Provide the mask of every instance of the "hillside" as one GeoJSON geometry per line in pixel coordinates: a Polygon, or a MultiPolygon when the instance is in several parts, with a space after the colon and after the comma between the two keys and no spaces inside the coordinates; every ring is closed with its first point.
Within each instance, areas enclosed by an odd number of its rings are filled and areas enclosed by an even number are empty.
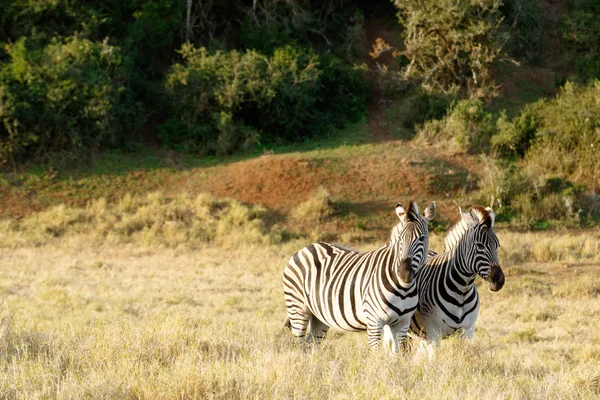
{"type": "MultiPolygon", "coordinates": [[[[195,196],[201,193],[210,193],[218,197],[236,199],[244,203],[264,205],[285,221],[293,210],[308,199],[321,187],[330,192],[335,214],[323,228],[337,234],[357,225],[378,235],[385,234],[393,222],[393,208],[398,201],[417,200],[423,207],[434,199],[438,202],[440,222],[453,221],[458,205],[464,205],[476,190],[481,169],[477,159],[466,155],[455,156],[400,140],[372,140],[366,122],[353,127],[349,135],[354,143],[315,144],[314,149],[265,154],[240,160],[231,160],[210,165],[193,165],[207,162],[171,153],[159,153],[155,155],[108,154],[98,159],[94,168],[87,172],[78,171],[68,176],[42,174],[16,175],[13,182],[5,181],[1,188],[3,217],[17,218],[63,203],[72,206],[82,206],[93,199],[104,197],[110,202],[115,202],[127,194],[140,195],[158,190],[171,199],[183,194],[195,196]]],[[[311,226],[309,221],[301,226],[311,226]]]]}
{"type": "MultiPolygon", "coordinates": [[[[505,40],[499,58],[486,61],[486,69],[480,70],[481,59],[452,61],[464,71],[452,82],[446,77],[408,77],[408,22],[396,17],[396,7],[380,1],[373,10],[358,1],[327,2],[327,6],[265,1],[262,12],[232,0],[231,14],[239,19],[226,29],[206,22],[223,11],[212,2],[200,24],[192,26],[191,41],[180,36],[182,5],[172,1],[152,9],[149,4],[128,4],[122,9],[102,12],[137,16],[135,21],[108,19],[80,35],[77,27],[98,9],[78,1],[68,8],[59,2],[37,10],[17,2],[6,3],[6,29],[0,32],[6,51],[0,55],[2,93],[8,93],[0,133],[0,218],[17,219],[62,203],[80,207],[101,196],[113,204],[126,195],[159,191],[169,198],[206,192],[216,196],[266,206],[278,222],[300,231],[307,227],[290,217],[294,210],[322,187],[330,194],[334,214],[320,222],[327,236],[358,226],[380,237],[390,224],[391,207],[399,200],[438,201],[441,228],[453,220],[457,206],[494,203],[501,221],[519,229],[561,226],[584,228],[595,224],[600,214],[594,145],[600,144],[594,76],[593,35],[584,27],[595,6],[584,2],[581,12],[565,1],[507,1],[500,7],[492,0],[482,3],[491,14],[470,16],[488,24],[490,38],[505,40]],[[157,28],[153,16],[163,11],[171,20],[160,27],[171,34],[163,44],[138,35],[130,42],[124,39],[130,33],[157,28]],[[485,88],[467,75],[489,74],[494,80],[485,88]],[[134,67],[143,72],[137,81],[122,75],[134,67]],[[128,62],[122,56],[137,43],[142,47],[128,62]],[[67,11],[72,19],[51,19],[67,11]],[[112,32],[111,40],[100,40],[104,31],[112,32]],[[30,71],[29,84],[24,86],[24,70],[30,71]],[[207,40],[218,35],[220,43],[207,40]]],[[[473,27],[443,26],[459,36],[473,27]]],[[[469,47],[456,38],[455,49],[446,46],[449,54],[469,47]]],[[[397,1],[397,6],[409,11],[411,2],[397,1]]]]}

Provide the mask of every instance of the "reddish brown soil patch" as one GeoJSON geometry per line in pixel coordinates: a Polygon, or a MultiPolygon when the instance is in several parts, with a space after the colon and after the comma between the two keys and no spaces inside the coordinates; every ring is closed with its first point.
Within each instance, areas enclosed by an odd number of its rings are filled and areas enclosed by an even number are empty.
{"type": "Polygon", "coordinates": [[[244,202],[262,204],[270,208],[279,210],[288,209],[298,204],[307,198],[322,182],[324,178],[323,170],[310,161],[294,158],[284,158],[273,156],[264,156],[257,159],[231,164],[224,168],[214,168],[204,181],[202,186],[194,188],[199,192],[207,190],[220,197],[226,197],[235,198],[244,202]]]}

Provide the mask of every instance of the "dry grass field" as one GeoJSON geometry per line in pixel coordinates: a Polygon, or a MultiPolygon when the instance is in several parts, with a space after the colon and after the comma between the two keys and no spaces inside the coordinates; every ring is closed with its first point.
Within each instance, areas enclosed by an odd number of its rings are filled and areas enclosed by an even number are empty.
{"type": "MultiPolygon", "coordinates": [[[[318,347],[296,341],[282,325],[286,315],[280,277],[287,259],[309,239],[284,239],[260,229],[247,207],[219,202],[220,221],[214,231],[195,239],[181,227],[199,229],[199,222],[179,225],[184,218],[175,218],[158,227],[151,224],[137,231],[124,228],[137,225],[132,199],[118,206],[134,215],[117,221],[107,214],[103,218],[101,201],[86,212],[63,208],[0,224],[0,296],[2,303],[0,322],[0,398],[14,399],[129,398],[135,399],[290,398],[433,398],[593,399],[600,395],[600,233],[525,233],[497,232],[502,245],[500,255],[507,278],[505,287],[495,294],[480,286],[482,309],[473,342],[448,339],[437,349],[428,349],[413,341],[399,356],[369,350],[365,334],[331,331],[326,341],[318,347]],[[178,245],[164,238],[174,235],[181,240],[178,245]]],[[[433,236],[431,249],[440,249],[443,237],[433,236]]],[[[196,211],[213,203],[202,197],[196,211]]],[[[358,244],[363,250],[375,245],[358,244]]]]}

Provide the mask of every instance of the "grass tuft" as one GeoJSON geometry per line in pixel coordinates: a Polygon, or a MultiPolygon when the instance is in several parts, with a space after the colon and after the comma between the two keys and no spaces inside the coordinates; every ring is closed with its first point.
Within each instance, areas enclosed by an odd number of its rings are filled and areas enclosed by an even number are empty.
{"type": "Polygon", "coordinates": [[[313,192],[307,200],[299,205],[292,211],[292,218],[313,222],[319,222],[324,220],[328,217],[332,215],[334,211],[330,193],[323,187],[321,187],[314,192],[313,192]]]}

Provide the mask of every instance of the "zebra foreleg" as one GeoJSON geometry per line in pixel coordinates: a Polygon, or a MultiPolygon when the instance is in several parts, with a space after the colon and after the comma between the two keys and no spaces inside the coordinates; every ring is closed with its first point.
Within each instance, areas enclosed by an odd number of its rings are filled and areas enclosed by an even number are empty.
{"type": "Polygon", "coordinates": [[[313,342],[319,344],[322,339],[324,339],[330,327],[324,323],[317,318],[313,315],[310,319],[310,323],[307,336],[306,337],[307,342],[313,342]]]}
{"type": "Polygon", "coordinates": [[[380,349],[380,345],[382,334],[383,324],[379,323],[372,323],[370,321],[367,327],[368,342],[372,350],[379,351],[380,349]]]}
{"type": "Polygon", "coordinates": [[[398,353],[400,348],[406,337],[409,326],[403,326],[400,324],[392,325],[385,325],[383,329],[383,340],[385,348],[389,349],[390,352],[394,353],[398,353]]]}
{"type": "Polygon", "coordinates": [[[429,326],[427,329],[426,337],[428,342],[434,344],[436,348],[439,348],[442,334],[441,329],[434,326],[429,326]]]}
{"type": "Polygon", "coordinates": [[[475,329],[474,326],[469,327],[471,328],[463,329],[460,334],[460,338],[466,340],[470,340],[474,337],[474,333],[475,329]]]}
{"type": "Polygon", "coordinates": [[[382,339],[384,348],[388,349],[391,353],[398,353],[398,347],[397,330],[393,327],[389,325],[385,325],[383,328],[383,335],[382,339]]]}
{"type": "Polygon", "coordinates": [[[305,338],[310,319],[312,315],[304,312],[296,312],[292,313],[289,309],[288,312],[288,320],[284,326],[289,327],[291,332],[293,336],[300,338],[305,338]]]}

